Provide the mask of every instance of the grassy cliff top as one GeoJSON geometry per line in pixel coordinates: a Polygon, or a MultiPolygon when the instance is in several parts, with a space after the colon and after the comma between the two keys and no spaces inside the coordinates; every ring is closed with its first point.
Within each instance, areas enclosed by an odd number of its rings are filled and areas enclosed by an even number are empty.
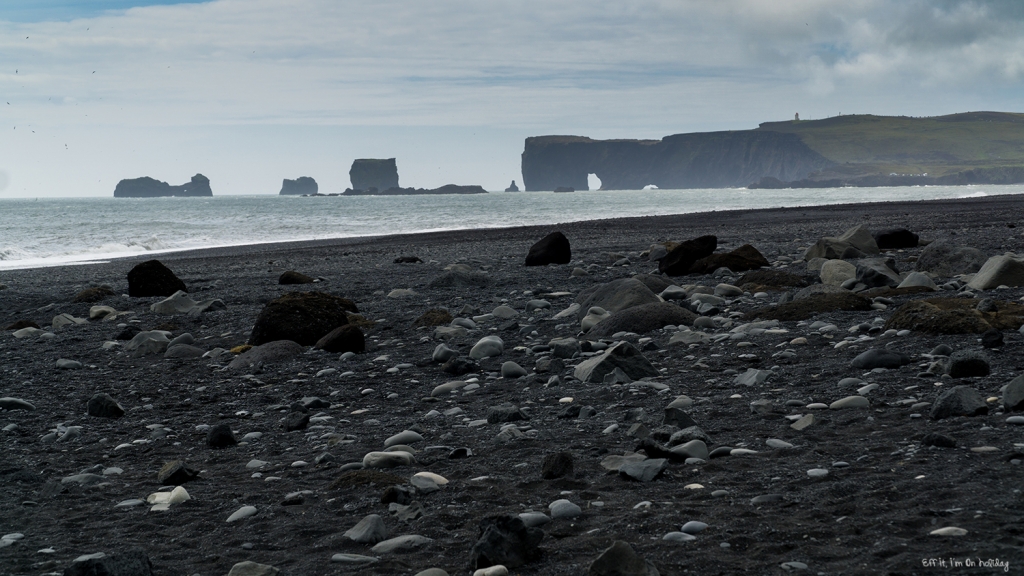
{"type": "Polygon", "coordinates": [[[993,112],[970,112],[945,116],[920,118],[865,115],[839,116],[827,119],[762,123],[757,130],[796,133],[810,148],[838,164],[827,172],[843,175],[855,175],[872,173],[929,174],[937,175],[969,168],[1024,165],[1024,114],[993,112]]]}

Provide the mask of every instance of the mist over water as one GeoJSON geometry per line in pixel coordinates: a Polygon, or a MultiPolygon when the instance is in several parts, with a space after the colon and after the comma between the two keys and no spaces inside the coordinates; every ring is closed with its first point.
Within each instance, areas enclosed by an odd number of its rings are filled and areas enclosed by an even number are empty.
{"type": "Polygon", "coordinates": [[[191,198],[119,199],[110,198],[0,199],[0,269],[31,268],[188,249],[289,241],[367,236],[447,230],[553,224],[573,221],[714,211],[866,202],[961,198],[1024,193],[1024,185],[986,186],[769,190],[725,189],[685,190],[598,191],[553,194],[549,192],[494,193],[473,195],[300,197],[262,195],[191,198]]]}

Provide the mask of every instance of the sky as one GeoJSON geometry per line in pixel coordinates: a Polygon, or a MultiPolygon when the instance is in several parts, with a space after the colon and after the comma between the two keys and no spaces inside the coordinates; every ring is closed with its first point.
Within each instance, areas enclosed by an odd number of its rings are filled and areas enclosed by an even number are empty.
{"type": "Polygon", "coordinates": [[[520,158],[526,136],[568,134],[605,138],[659,138],[670,134],[755,128],[760,122],[859,113],[926,116],[981,110],[1024,112],[1024,2],[961,0],[630,0],[493,0],[218,0],[202,2],[107,0],[2,0],[0,14],[0,197],[111,196],[119,179],[149,176],[179,185],[198,172],[210,178],[214,194],[277,194],[283,178],[315,177],[323,194],[349,188],[348,170],[354,158],[397,158],[401,186],[434,188],[451,182],[502,190],[514,179],[521,187],[520,158]]]}

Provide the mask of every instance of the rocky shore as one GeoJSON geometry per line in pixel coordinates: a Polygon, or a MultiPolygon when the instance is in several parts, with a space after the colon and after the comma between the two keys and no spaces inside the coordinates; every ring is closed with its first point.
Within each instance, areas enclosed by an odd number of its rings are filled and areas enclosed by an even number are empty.
{"type": "Polygon", "coordinates": [[[1024,272],[1013,252],[1021,251],[1024,199],[1004,197],[723,212],[500,229],[224,248],[89,265],[3,272],[0,279],[0,574],[226,575],[387,574],[855,574],[1014,573],[1024,567],[1024,377],[1024,272]]]}

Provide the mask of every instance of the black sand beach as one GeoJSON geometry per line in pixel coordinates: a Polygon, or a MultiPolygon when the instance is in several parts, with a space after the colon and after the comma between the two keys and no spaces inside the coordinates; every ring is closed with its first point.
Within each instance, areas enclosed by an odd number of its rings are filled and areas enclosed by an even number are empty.
{"type": "MultiPolygon", "coordinates": [[[[580,507],[579,513],[537,525],[544,537],[536,547],[521,543],[517,574],[655,574],[643,564],[613,573],[594,561],[615,541],[626,542],[661,574],[906,574],[1018,572],[1024,565],[1024,426],[1008,423],[1002,388],[1024,372],[1021,300],[1024,288],[969,289],[963,276],[938,274],[939,291],[871,288],[863,310],[829,310],[742,329],[803,288],[743,282],[741,272],[646,278],[645,283],[679,284],[689,296],[729,285],[704,313],[688,340],[672,342],[676,329],[608,336],[579,356],[550,361],[552,339],[588,341],[576,314],[553,318],[590,288],[637,274],[658,276],[658,265],[643,254],[655,243],[716,235],[720,253],[751,243],[776,269],[815,284],[819,277],[802,258],[807,246],[862,224],[874,232],[905,227],[923,240],[976,248],[986,257],[1022,250],[1024,196],[999,196],[958,200],[830,206],[591,221],[560,225],[235,247],[158,255],[198,301],[221,300],[225,308],[198,315],[153,313],[161,297],[128,297],[127,273],[145,257],[98,264],[0,272],[0,327],[28,320],[53,336],[0,334],[0,396],[30,402],[31,411],[9,400],[0,421],[0,574],[62,574],[83,554],[143,552],[157,575],[221,576],[244,560],[275,567],[283,574],[416,574],[433,566],[452,574],[473,574],[474,547],[486,517],[552,512],[548,504],[564,499],[580,507]],[[182,358],[132,354],[116,337],[128,327],[191,335],[199,352],[244,346],[264,305],[286,292],[322,291],[354,302],[367,350],[350,359],[306,345],[294,358],[228,369],[236,354],[182,358]],[[949,331],[986,321],[1002,335],[1002,346],[983,347],[981,332],[948,333],[933,324],[898,336],[893,318],[906,303],[936,297],[968,302],[943,317],[949,331]],[[659,375],[643,379],[582,382],[575,367],[620,341],[631,342],[659,375]],[[200,474],[182,484],[191,499],[155,512],[149,504],[117,505],[160,491],[159,470],[176,459],[200,474]],[[468,374],[447,374],[431,356],[442,342],[466,359],[475,342],[495,334],[505,343],[499,356],[481,358],[468,374]],[[343,535],[372,513],[381,516],[389,538],[417,534],[429,539],[407,550],[383,551],[343,535]],[[524,267],[530,245],[558,229],[572,245],[571,264],[524,267]],[[384,450],[386,439],[407,430],[414,463],[381,470],[361,469],[365,454],[384,450]],[[963,385],[984,403],[976,414],[932,418],[940,395],[963,385]],[[909,361],[886,371],[852,367],[853,358],[875,347],[905,354],[909,361]],[[414,322],[433,308],[477,326],[448,336],[414,322]],[[636,453],[659,462],[642,481],[614,469],[610,456],[636,453]],[[121,418],[87,416],[87,403],[98,393],[108,393],[126,412],[121,418]],[[208,445],[208,428],[227,423],[241,443],[219,449],[208,445]],[[434,282],[453,263],[470,267],[465,285],[441,286],[434,282]],[[697,462],[670,448],[701,438],[712,455],[697,462]],[[565,452],[572,468],[543,478],[545,456],[565,452]],[[114,293],[95,302],[72,302],[81,291],[106,284],[114,293]],[[427,471],[446,478],[445,486],[409,485],[412,474],[427,471]],[[292,270],[321,280],[313,284],[278,285],[280,274],[292,270]],[[87,320],[98,304],[125,314],[113,321],[87,320]],[[955,353],[974,361],[966,372],[945,373],[955,353]],[[867,398],[868,407],[829,408],[850,395],[867,398]],[[526,369],[524,377],[501,377],[504,362],[526,369]],[[708,525],[690,537],[679,534],[689,520],[708,525]],[[229,523],[227,518],[247,505],[256,515],[229,523]],[[286,432],[283,423],[306,415],[305,427],[286,432]],[[454,380],[470,384],[432,395],[436,387],[454,380]],[[61,313],[85,322],[52,328],[61,313]],[[416,256],[418,263],[394,263],[402,256],[416,256]],[[808,414],[814,423],[793,429],[808,414]]],[[[905,276],[927,247],[881,250],[905,276]]]]}

